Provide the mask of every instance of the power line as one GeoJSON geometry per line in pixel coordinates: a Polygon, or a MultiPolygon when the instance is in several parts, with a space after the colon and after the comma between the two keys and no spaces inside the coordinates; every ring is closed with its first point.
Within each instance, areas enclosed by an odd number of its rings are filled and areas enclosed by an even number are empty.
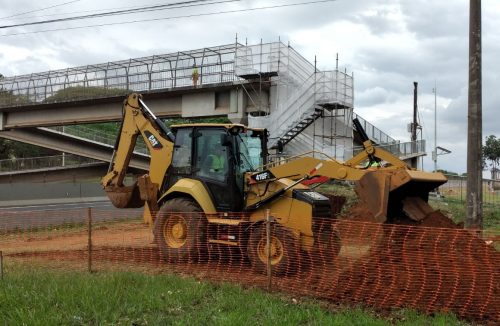
{"type": "Polygon", "coordinates": [[[78,2],[81,0],[74,0],[72,1],[67,2],[60,4],[54,5],[47,7],[39,9],[29,11],[16,14],[13,15],[0,18],[1,19],[6,19],[14,17],[16,17],[31,13],[35,12],[42,11],[53,8],[57,7],[62,6],[76,2],[78,2]]]}
{"type": "MultiPolygon", "coordinates": [[[[62,16],[69,15],[81,14],[90,13],[102,13],[108,11],[120,10],[124,9],[133,10],[143,7],[133,6],[124,6],[120,7],[117,7],[101,9],[87,10],[83,10],[67,12],[54,13],[41,15],[36,15],[19,18],[15,18],[16,20],[25,19],[39,18],[46,17],[62,16]]],[[[160,5],[158,4],[153,4],[150,6],[156,5],[160,5]]]]}
{"type": "Polygon", "coordinates": [[[190,0],[188,1],[178,2],[166,4],[149,6],[136,8],[133,11],[129,9],[127,10],[117,10],[113,11],[79,16],[60,18],[34,22],[21,23],[17,24],[7,25],[0,26],[0,29],[37,25],[70,21],[76,20],[89,19],[111,16],[118,15],[134,14],[143,12],[164,10],[169,9],[173,9],[196,6],[210,4],[216,4],[220,3],[229,2],[242,1],[240,0],[230,0],[207,3],[212,0],[190,0]]]}
{"type": "MultiPolygon", "coordinates": [[[[313,4],[332,2],[337,0],[318,0],[316,1],[311,1],[289,4],[259,7],[242,9],[225,11],[221,11],[208,13],[204,13],[185,15],[167,17],[151,19],[146,19],[129,21],[112,23],[107,23],[72,27],[60,28],[43,30],[35,31],[14,33],[8,34],[4,34],[0,35],[0,37],[5,37],[41,33],[59,31],[82,29],[86,28],[95,27],[99,27],[119,25],[139,23],[142,22],[151,22],[165,20],[169,20],[187,18],[225,14],[254,11],[260,10],[273,9],[313,4]]],[[[232,1],[234,0],[227,0],[232,1]]]]}

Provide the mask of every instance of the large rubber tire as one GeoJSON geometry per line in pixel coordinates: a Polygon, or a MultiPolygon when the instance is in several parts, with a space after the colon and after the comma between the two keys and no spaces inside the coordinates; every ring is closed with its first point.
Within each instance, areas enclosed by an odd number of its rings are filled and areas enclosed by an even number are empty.
{"type": "Polygon", "coordinates": [[[336,262],[338,256],[341,249],[341,241],[337,231],[332,229],[328,230],[324,230],[319,233],[315,235],[315,243],[311,260],[312,266],[316,262],[329,266],[336,262]]]}
{"type": "MultiPolygon", "coordinates": [[[[291,275],[297,272],[297,263],[300,247],[297,239],[288,231],[284,228],[278,225],[271,225],[271,263],[273,275],[291,275]]],[[[256,272],[266,274],[268,262],[267,256],[266,225],[259,225],[251,230],[251,233],[248,241],[247,252],[252,268],[256,272]]]]}
{"type": "Polygon", "coordinates": [[[332,226],[332,221],[328,220],[322,221],[314,221],[314,236],[315,242],[313,251],[314,255],[323,262],[327,264],[333,263],[336,259],[341,249],[341,241],[337,230],[332,226]]]}
{"type": "Polygon", "coordinates": [[[207,239],[207,220],[198,204],[190,199],[184,198],[175,198],[165,202],[161,207],[156,217],[153,231],[155,236],[155,240],[164,259],[170,262],[183,262],[191,260],[198,260],[206,253],[207,239]]]}

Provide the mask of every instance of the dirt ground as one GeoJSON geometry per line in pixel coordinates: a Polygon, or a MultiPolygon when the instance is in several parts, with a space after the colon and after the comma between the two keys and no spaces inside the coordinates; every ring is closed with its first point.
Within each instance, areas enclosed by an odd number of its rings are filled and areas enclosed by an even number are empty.
{"type": "MultiPolygon", "coordinates": [[[[0,247],[4,254],[8,255],[18,253],[65,250],[63,251],[78,250],[83,250],[87,248],[89,235],[87,229],[76,230],[66,229],[68,230],[60,229],[56,231],[43,231],[37,232],[15,233],[8,234],[0,237],[1,243],[0,247]]],[[[153,242],[153,237],[150,228],[145,224],[134,222],[124,222],[122,223],[115,223],[108,225],[99,225],[92,230],[92,243],[94,247],[107,246],[120,246],[131,247],[138,246],[142,247],[153,242]]]]}

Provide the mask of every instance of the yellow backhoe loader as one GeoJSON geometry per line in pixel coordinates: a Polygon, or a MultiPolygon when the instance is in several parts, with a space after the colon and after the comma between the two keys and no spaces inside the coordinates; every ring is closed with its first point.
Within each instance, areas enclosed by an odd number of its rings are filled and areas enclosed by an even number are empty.
{"type": "Polygon", "coordinates": [[[355,125],[364,140],[364,150],[347,162],[341,163],[326,156],[322,159],[306,156],[299,156],[277,164],[267,162],[267,130],[251,129],[239,124],[197,124],[175,125],[168,129],[143,102],[141,95],[133,93],[123,103],[123,119],[108,173],[102,180],[102,184],[113,204],[118,208],[141,207],[145,205],[144,220],[152,226],[156,242],[163,256],[168,259],[185,260],[196,256],[201,247],[214,245],[236,247],[246,252],[254,269],[263,272],[268,263],[265,226],[266,212],[270,212],[274,222],[271,243],[271,264],[275,273],[286,273],[295,255],[312,253],[321,246],[330,250],[332,260],[339,251],[339,242],[330,224],[321,222],[332,218],[330,200],[302,183],[318,175],[337,180],[347,180],[356,182],[356,192],[378,222],[390,222],[402,216],[414,220],[421,220],[434,211],[427,203],[429,192],[447,181],[441,173],[427,173],[411,169],[400,159],[382,149],[374,147],[357,121],[355,125]],[[149,173],[138,178],[134,184],[126,186],[124,180],[129,161],[139,134],[143,137],[151,155],[149,173]],[[360,163],[367,162],[383,162],[385,167],[360,168],[360,163]]]}

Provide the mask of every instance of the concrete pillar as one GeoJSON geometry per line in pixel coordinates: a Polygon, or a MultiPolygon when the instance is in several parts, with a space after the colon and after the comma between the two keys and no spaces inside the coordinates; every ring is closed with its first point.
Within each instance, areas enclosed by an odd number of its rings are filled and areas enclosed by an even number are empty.
{"type": "Polygon", "coordinates": [[[231,122],[236,123],[240,123],[246,125],[248,124],[247,113],[247,107],[248,99],[246,94],[242,88],[238,88],[236,89],[232,89],[230,93],[230,101],[228,118],[231,122]]]}
{"type": "Polygon", "coordinates": [[[0,112],[0,130],[4,130],[5,123],[6,121],[6,117],[7,113],[5,112],[0,112]]]}

